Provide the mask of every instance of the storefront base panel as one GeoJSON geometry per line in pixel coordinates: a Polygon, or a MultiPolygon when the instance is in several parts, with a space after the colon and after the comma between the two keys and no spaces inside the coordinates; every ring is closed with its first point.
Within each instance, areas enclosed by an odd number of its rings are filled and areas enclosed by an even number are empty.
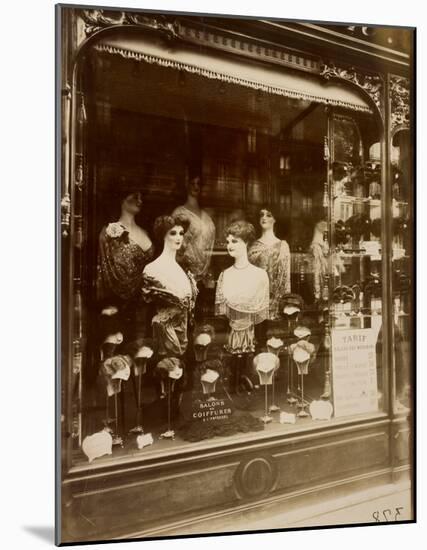
{"type": "Polygon", "coordinates": [[[359,476],[334,483],[313,486],[310,490],[282,495],[275,497],[202,516],[175,522],[163,528],[128,534],[134,538],[140,538],[158,536],[172,536],[238,532],[250,532],[262,530],[289,529],[317,526],[359,524],[395,521],[409,521],[413,519],[413,506],[409,480],[388,484],[389,472],[376,472],[362,480],[359,476]],[[384,511],[386,515],[378,516],[384,511]]]}
{"type": "Polygon", "coordinates": [[[403,427],[386,419],[361,425],[351,425],[341,428],[303,434],[294,434],[290,438],[246,445],[241,449],[235,446],[229,449],[223,447],[209,453],[200,452],[192,461],[179,459],[147,464],[118,465],[113,469],[85,470],[66,481],[63,487],[63,519],[62,542],[105,540],[112,538],[173,536],[173,525],[177,526],[177,533],[183,534],[183,525],[192,523],[197,519],[224,516],[224,532],[234,528],[225,529],[237,509],[255,509],[277,500],[283,501],[284,510],[288,506],[307,505],[311,499],[319,499],[326,491],[333,491],[336,496],[348,494],[357,488],[370,488],[404,479],[409,474],[407,465],[400,463],[395,476],[392,462],[394,454],[389,446],[403,427]]]}

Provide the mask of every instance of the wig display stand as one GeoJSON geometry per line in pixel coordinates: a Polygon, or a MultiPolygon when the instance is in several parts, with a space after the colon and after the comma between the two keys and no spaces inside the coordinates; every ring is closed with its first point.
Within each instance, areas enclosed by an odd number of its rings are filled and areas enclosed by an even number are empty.
{"type": "Polygon", "coordinates": [[[175,433],[173,429],[172,431],[171,424],[171,396],[174,384],[174,383],[173,381],[172,383],[170,378],[168,378],[168,393],[167,391],[168,397],[167,409],[168,421],[168,430],[163,433],[160,436],[161,439],[172,439],[172,441],[175,437],[175,433]]]}
{"type": "Polygon", "coordinates": [[[119,445],[123,447],[123,441],[122,437],[118,433],[118,394],[116,393],[114,394],[115,418],[109,418],[109,397],[107,394],[106,401],[106,418],[104,422],[107,431],[111,434],[112,438],[112,445],[114,446],[119,445]],[[111,424],[114,424],[114,429],[111,428],[111,424]]]}
{"type": "Polygon", "coordinates": [[[264,416],[263,416],[259,419],[265,424],[272,422],[273,418],[267,413],[269,413],[268,402],[268,386],[266,385],[264,386],[265,390],[265,412],[264,416]]]}
{"type": "Polygon", "coordinates": [[[136,419],[136,423],[135,427],[130,430],[130,433],[135,434],[143,434],[144,432],[142,425],[142,406],[141,401],[142,401],[141,397],[142,389],[142,374],[138,374],[136,378],[137,378],[137,402],[136,419]]]}
{"type": "Polygon", "coordinates": [[[240,384],[245,388],[246,392],[250,395],[254,388],[254,385],[247,375],[244,373],[248,354],[238,354],[236,358],[237,359],[236,364],[236,378],[237,390],[240,384]]]}
{"type": "MultiPolygon", "coordinates": [[[[303,374],[303,369],[301,365],[300,383],[301,381],[300,392],[300,400],[297,404],[297,409],[298,407],[299,411],[297,414],[297,417],[304,418],[309,416],[309,413],[305,410],[308,406],[308,402],[304,400],[304,378],[305,374],[303,374]]],[[[309,359],[307,362],[307,369],[308,367],[309,359]]]]}
{"type": "Polygon", "coordinates": [[[230,384],[230,393],[235,394],[244,393],[240,391],[241,386],[244,388],[244,392],[250,395],[255,388],[253,383],[245,373],[244,373],[248,354],[238,353],[240,354],[231,354],[230,384]]]}
{"type": "Polygon", "coordinates": [[[212,402],[217,401],[214,394],[216,389],[216,384],[219,377],[218,373],[214,371],[210,370],[201,377],[201,382],[203,394],[204,398],[206,402],[212,402]]]}
{"type": "Polygon", "coordinates": [[[269,412],[271,413],[280,411],[280,407],[279,406],[275,404],[275,373],[273,374],[272,383],[272,403],[269,408],[269,412]]]}
{"type": "Polygon", "coordinates": [[[288,350],[287,365],[287,391],[286,393],[287,397],[287,401],[290,405],[294,405],[297,401],[297,400],[294,394],[294,390],[293,369],[293,363],[291,360],[290,356],[290,352],[288,350]]]}
{"type": "Polygon", "coordinates": [[[268,386],[273,384],[275,371],[279,368],[280,361],[277,355],[270,352],[260,352],[254,359],[254,365],[259,377],[260,385],[264,386],[265,403],[264,404],[264,415],[259,419],[265,424],[272,422],[273,418],[269,415],[268,398],[268,386]]]}

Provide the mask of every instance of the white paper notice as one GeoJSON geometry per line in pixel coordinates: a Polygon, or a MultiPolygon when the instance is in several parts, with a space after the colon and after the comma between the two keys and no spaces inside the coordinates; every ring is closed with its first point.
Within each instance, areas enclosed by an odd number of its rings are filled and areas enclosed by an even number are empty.
{"type": "Polygon", "coordinates": [[[378,332],[375,328],[365,329],[332,330],[332,376],[334,409],[335,417],[374,412],[378,410],[377,373],[376,366],[376,344],[378,332]]]}

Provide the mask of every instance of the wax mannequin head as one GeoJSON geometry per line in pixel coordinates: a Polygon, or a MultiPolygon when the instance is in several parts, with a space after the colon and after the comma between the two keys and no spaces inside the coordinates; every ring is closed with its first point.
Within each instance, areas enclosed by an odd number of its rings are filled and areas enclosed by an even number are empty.
{"type": "Polygon", "coordinates": [[[122,198],[121,203],[121,213],[130,215],[134,216],[140,212],[142,204],[142,198],[140,192],[132,192],[127,194],[122,198]]]}
{"type": "Polygon", "coordinates": [[[261,209],[259,215],[259,219],[260,225],[262,230],[269,230],[273,229],[276,220],[275,219],[271,211],[266,209],[261,209]]]}
{"type": "Polygon", "coordinates": [[[172,250],[179,250],[182,245],[185,232],[183,227],[179,225],[175,225],[166,233],[164,241],[164,246],[169,248],[172,250]]]}
{"type": "Polygon", "coordinates": [[[159,242],[163,242],[164,246],[164,250],[172,251],[176,251],[180,249],[183,243],[184,235],[188,228],[189,222],[184,218],[169,216],[160,216],[155,221],[153,230],[156,238],[159,242]]]}
{"type": "Polygon", "coordinates": [[[259,218],[259,223],[262,231],[265,232],[270,231],[274,231],[275,226],[278,219],[278,213],[274,207],[269,205],[262,205],[258,212],[259,218]]]}
{"type": "Polygon", "coordinates": [[[247,245],[255,239],[255,231],[253,225],[245,221],[236,221],[228,226],[225,231],[227,246],[227,250],[230,256],[237,259],[243,256],[247,255],[247,245]]]}
{"type": "Polygon", "coordinates": [[[234,258],[239,258],[244,254],[247,249],[247,244],[240,238],[232,235],[228,235],[226,239],[227,245],[227,250],[230,256],[234,258]]]}
{"type": "Polygon", "coordinates": [[[314,228],[313,235],[312,243],[322,243],[324,239],[323,238],[325,233],[328,229],[328,225],[327,221],[323,220],[319,220],[321,221],[317,222],[314,228]]]}
{"type": "Polygon", "coordinates": [[[189,181],[186,184],[186,189],[187,195],[188,197],[192,197],[194,199],[198,199],[200,195],[202,183],[201,178],[199,175],[195,175],[191,177],[190,177],[189,181]]]}

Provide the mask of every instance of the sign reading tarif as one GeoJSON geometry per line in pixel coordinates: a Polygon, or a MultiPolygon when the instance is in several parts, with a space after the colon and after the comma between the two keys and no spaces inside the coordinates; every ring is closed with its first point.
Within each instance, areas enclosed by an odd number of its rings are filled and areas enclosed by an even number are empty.
{"type": "Polygon", "coordinates": [[[339,417],[378,411],[378,395],[376,361],[376,344],[378,331],[373,328],[366,329],[332,330],[332,375],[334,410],[334,416],[339,417]]]}

